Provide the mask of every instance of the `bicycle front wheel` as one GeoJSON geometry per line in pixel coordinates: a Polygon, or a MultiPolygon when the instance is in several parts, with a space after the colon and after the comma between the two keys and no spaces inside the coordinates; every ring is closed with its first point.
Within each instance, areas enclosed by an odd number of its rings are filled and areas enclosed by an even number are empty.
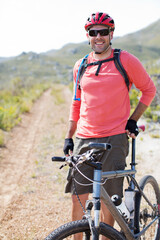
{"type": "Polygon", "coordinates": [[[151,207],[140,193],[136,193],[135,202],[135,223],[136,233],[138,233],[144,229],[152,221],[157,218],[157,219],[142,236],[141,239],[150,240],[159,240],[160,238],[160,218],[158,218],[159,214],[160,198],[160,192],[158,184],[154,177],[150,176],[144,176],[141,180],[139,185],[143,192],[154,208],[154,211],[151,207]]]}
{"type": "MultiPolygon", "coordinates": [[[[76,221],[68,223],[60,227],[55,230],[44,239],[47,240],[60,240],[64,239],[71,240],[73,235],[79,233],[83,233],[83,239],[87,240],[91,240],[92,239],[89,225],[88,220],[78,220],[80,221],[76,221]]],[[[121,233],[120,234],[117,230],[106,224],[101,222],[100,224],[99,231],[100,237],[101,235],[107,237],[109,238],[107,239],[114,240],[124,240],[124,239],[121,233]]]]}

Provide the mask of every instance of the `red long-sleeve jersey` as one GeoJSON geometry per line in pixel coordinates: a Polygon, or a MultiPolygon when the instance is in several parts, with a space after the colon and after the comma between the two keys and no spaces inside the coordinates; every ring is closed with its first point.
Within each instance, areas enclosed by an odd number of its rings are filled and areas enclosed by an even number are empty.
{"type": "MultiPolygon", "coordinates": [[[[81,97],[81,101],[72,101],[70,113],[70,120],[77,121],[77,137],[84,138],[101,137],[105,137],[117,134],[124,133],[126,124],[130,114],[130,102],[128,90],[125,83],[124,79],[120,73],[115,66],[114,61],[110,61],[102,64],[98,76],[95,75],[97,69],[97,65],[93,66],[88,66],[81,80],[81,90],[77,90],[77,97],[81,97]]],[[[140,100],[143,103],[148,106],[154,98],[156,91],[155,85],[138,59],[134,56],[125,51],[121,51],[120,60],[128,75],[130,82],[130,89],[133,83],[142,93],[140,100]]],[[[75,63],[73,74],[75,83],[79,66],[82,60],[82,59],[75,63]]],[[[87,62],[90,63],[98,60],[93,58],[93,52],[89,54],[87,62]]],[[[113,58],[113,49],[111,55],[109,58],[113,58]]]]}

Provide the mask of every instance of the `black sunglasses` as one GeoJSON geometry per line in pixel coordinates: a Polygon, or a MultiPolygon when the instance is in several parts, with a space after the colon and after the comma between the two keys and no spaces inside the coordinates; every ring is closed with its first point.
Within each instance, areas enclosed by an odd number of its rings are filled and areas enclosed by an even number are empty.
{"type": "Polygon", "coordinates": [[[101,36],[105,36],[109,35],[110,31],[109,29],[103,29],[99,30],[89,30],[88,32],[89,36],[94,37],[92,36],[97,36],[98,34],[98,32],[101,36]]]}

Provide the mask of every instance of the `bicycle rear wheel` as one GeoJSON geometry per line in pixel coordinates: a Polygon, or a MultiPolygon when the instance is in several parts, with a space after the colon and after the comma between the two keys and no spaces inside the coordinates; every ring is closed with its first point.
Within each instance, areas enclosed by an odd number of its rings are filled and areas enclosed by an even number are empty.
{"type": "MultiPolygon", "coordinates": [[[[151,204],[155,206],[155,207],[154,211],[149,205],[144,198],[139,192],[136,193],[135,202],[135,223],[136,233],[138,233],[144,229],[149,223],[159,215],[160,198],[160,192],[158,184],[154,177],[150,176],[144,176],[141,180],[139,185],[150,202],[151,204]]],[[[151,240],[159,240],[160,238],[160,218],[158,218],[149,228],[143,235],[140,239],[151,240]]]]}
{"type": "MultiPolygon", "coordinates": [[[[90,229],[89,225],[88,220],[81,220],[77,221],[71,222],[59,227],[46,237],[45,240],[60,240],[64,239],[71,240],[75,233],[83,233],[83,239],[87,240],[91,240],[92,239],[90,235],[90,229]]],[[[106,224],[101,222],[100,225],[99,232],[100,236],[102,235],[107,237],[111,240],[124,240],[123,236],[117,230],[106,224]]]]}

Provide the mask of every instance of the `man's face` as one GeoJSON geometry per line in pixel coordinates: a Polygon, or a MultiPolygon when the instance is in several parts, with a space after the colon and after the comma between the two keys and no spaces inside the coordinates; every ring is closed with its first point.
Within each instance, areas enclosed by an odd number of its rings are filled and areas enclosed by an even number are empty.
{"type": "MultiPolygon", "coordinates": [[[[90,43],[91,47],[94,51],[95,52],[101,53],[105,51],[108,47],[112,38],[113,38],[113,32],[111,32],[107,35],[105,36],[101,36],[100,32],[99,34],[98,32],[97,36],[89,36],[89,34],[87,31],[87,37],[90,43]]],[[[90,30],[97,30],[108,29],[108,27],[107,26],[99,25],[95,25],[91,27],[90,30]]]]}

